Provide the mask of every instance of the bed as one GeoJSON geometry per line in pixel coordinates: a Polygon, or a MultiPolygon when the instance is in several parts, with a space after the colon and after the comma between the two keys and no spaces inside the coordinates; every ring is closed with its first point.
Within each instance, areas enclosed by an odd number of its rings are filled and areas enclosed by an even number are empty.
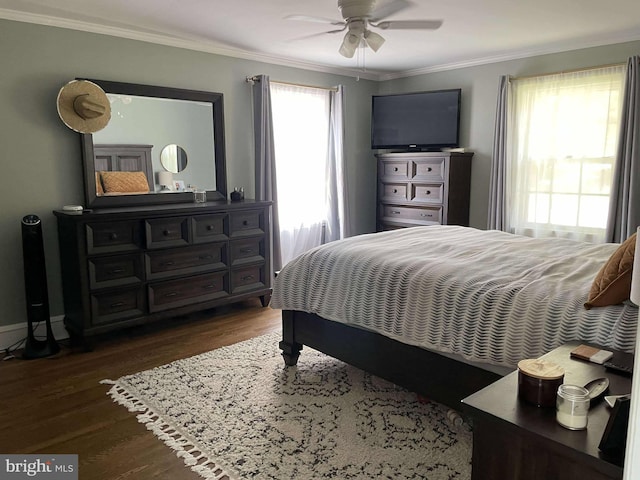
{"type": "Polygon", "coordinates": [[[588,309],[584,306],[596,277],[621,246],[617,244],[591,244],[562,239],[536,239],[495,231],[485,231],[467,227],[437,225],[410,228],[357,236],[318,247],[297,257],[280,271],[274,283],[271,307],[282,310],[283,336],[280,346],[286,365],[295,365],[304,344],[456,409],[461,399],[491,383],[515,368],[520,359],[537,357],[570,340],[590,342],[626,352],[634,350],[638,309],[630,302],[588,309]]]}

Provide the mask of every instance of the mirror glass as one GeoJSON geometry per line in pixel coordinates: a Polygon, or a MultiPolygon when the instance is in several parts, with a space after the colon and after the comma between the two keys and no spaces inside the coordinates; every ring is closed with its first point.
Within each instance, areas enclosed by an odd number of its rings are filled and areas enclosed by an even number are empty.
{"type": "Polygon", "coordinates": [[[164,147],[161,152],[160,157],[161,163],[165,170],[174,173],[179,173],[186,169],[187,165],[187,153],[183,148],[175,144],[171,144],[164,147]]]}
{"type": "Polygon", "coordinates": [[[226,185],[222,94],[215,93],[95,80],[90,80],[104,89],[111,104],[111,119],[105,128],[93,134],[82,134],[85,175],[85,192],[88,208],[109,207],[193,201],[192,189],[198,188],[208,192],[207,198],[213,200],[226,198],[226,185]],[[135,176],[142,185],[146,177],[148,188],[132,191],[120,190],[117,186],[128,182],[106,182],[105,178],[113,178],[113,174],[102,173],[111,171],[128,172],[119,176],[135,176]],[[159,176],[165,171],[172,172],[174,182],[184,185],[184,189],[163,189],[159,176]]]}

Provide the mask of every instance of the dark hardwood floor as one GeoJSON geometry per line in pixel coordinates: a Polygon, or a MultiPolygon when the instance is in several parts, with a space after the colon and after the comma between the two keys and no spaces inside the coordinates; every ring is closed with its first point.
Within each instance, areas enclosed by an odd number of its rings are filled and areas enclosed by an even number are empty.
{"type": "Polygon", "coordinates": [[[115,380],[120,377],[281,329],[280,311],[262,307],[257,299],[227,307],[132,329],[100,338],[92,352],[71,351],[67,346],[56,357],[34,360],[16,359],[0,362],[0,453],[79,454],[79,478],[96,480],[109,479],[200,479],[173,452],[137,421],[134,414],[114,403],[106,393],[110,387],[99,383],[103,379],[115,380]]]}

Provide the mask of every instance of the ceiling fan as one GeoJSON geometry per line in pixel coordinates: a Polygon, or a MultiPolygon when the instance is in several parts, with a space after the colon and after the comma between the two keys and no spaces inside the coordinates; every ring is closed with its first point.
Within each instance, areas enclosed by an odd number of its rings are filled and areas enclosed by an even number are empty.
{"type": "Polygon", "coordinates": [[[376,9],[376,0],[338,0],[338,8],[342,16],[342,21],[320,17],[303,15],[289,15],[284,19],[308,21],[333,25],[340,28],[312,35],[310,37],[320,35],[338,33],[347,30],[338,52],[345,57],[352,58],[357,48],[363,43],[376,52],[386,40],[380,35],[368,28],[372,27],[384,30],[399,29],[423,29],[432,30],[437,29],[443,24],[442,20],[407,20],[385,21],[384,19],[412,5],[408,0],[393,0],[376,9]]]}

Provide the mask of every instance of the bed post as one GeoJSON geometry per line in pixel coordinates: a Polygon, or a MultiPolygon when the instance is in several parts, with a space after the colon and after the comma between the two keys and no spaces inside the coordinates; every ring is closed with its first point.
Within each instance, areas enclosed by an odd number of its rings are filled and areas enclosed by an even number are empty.
{"type": "Polygon", "coordinates": [[[295,332],[294,311],[286,310],[282,310],[282,326],[283,340],[279,343],[279,347],[282,351],[282,355],[287,366],[296,366],[298,358],[303,345],[295,341],[295,332]]]}

